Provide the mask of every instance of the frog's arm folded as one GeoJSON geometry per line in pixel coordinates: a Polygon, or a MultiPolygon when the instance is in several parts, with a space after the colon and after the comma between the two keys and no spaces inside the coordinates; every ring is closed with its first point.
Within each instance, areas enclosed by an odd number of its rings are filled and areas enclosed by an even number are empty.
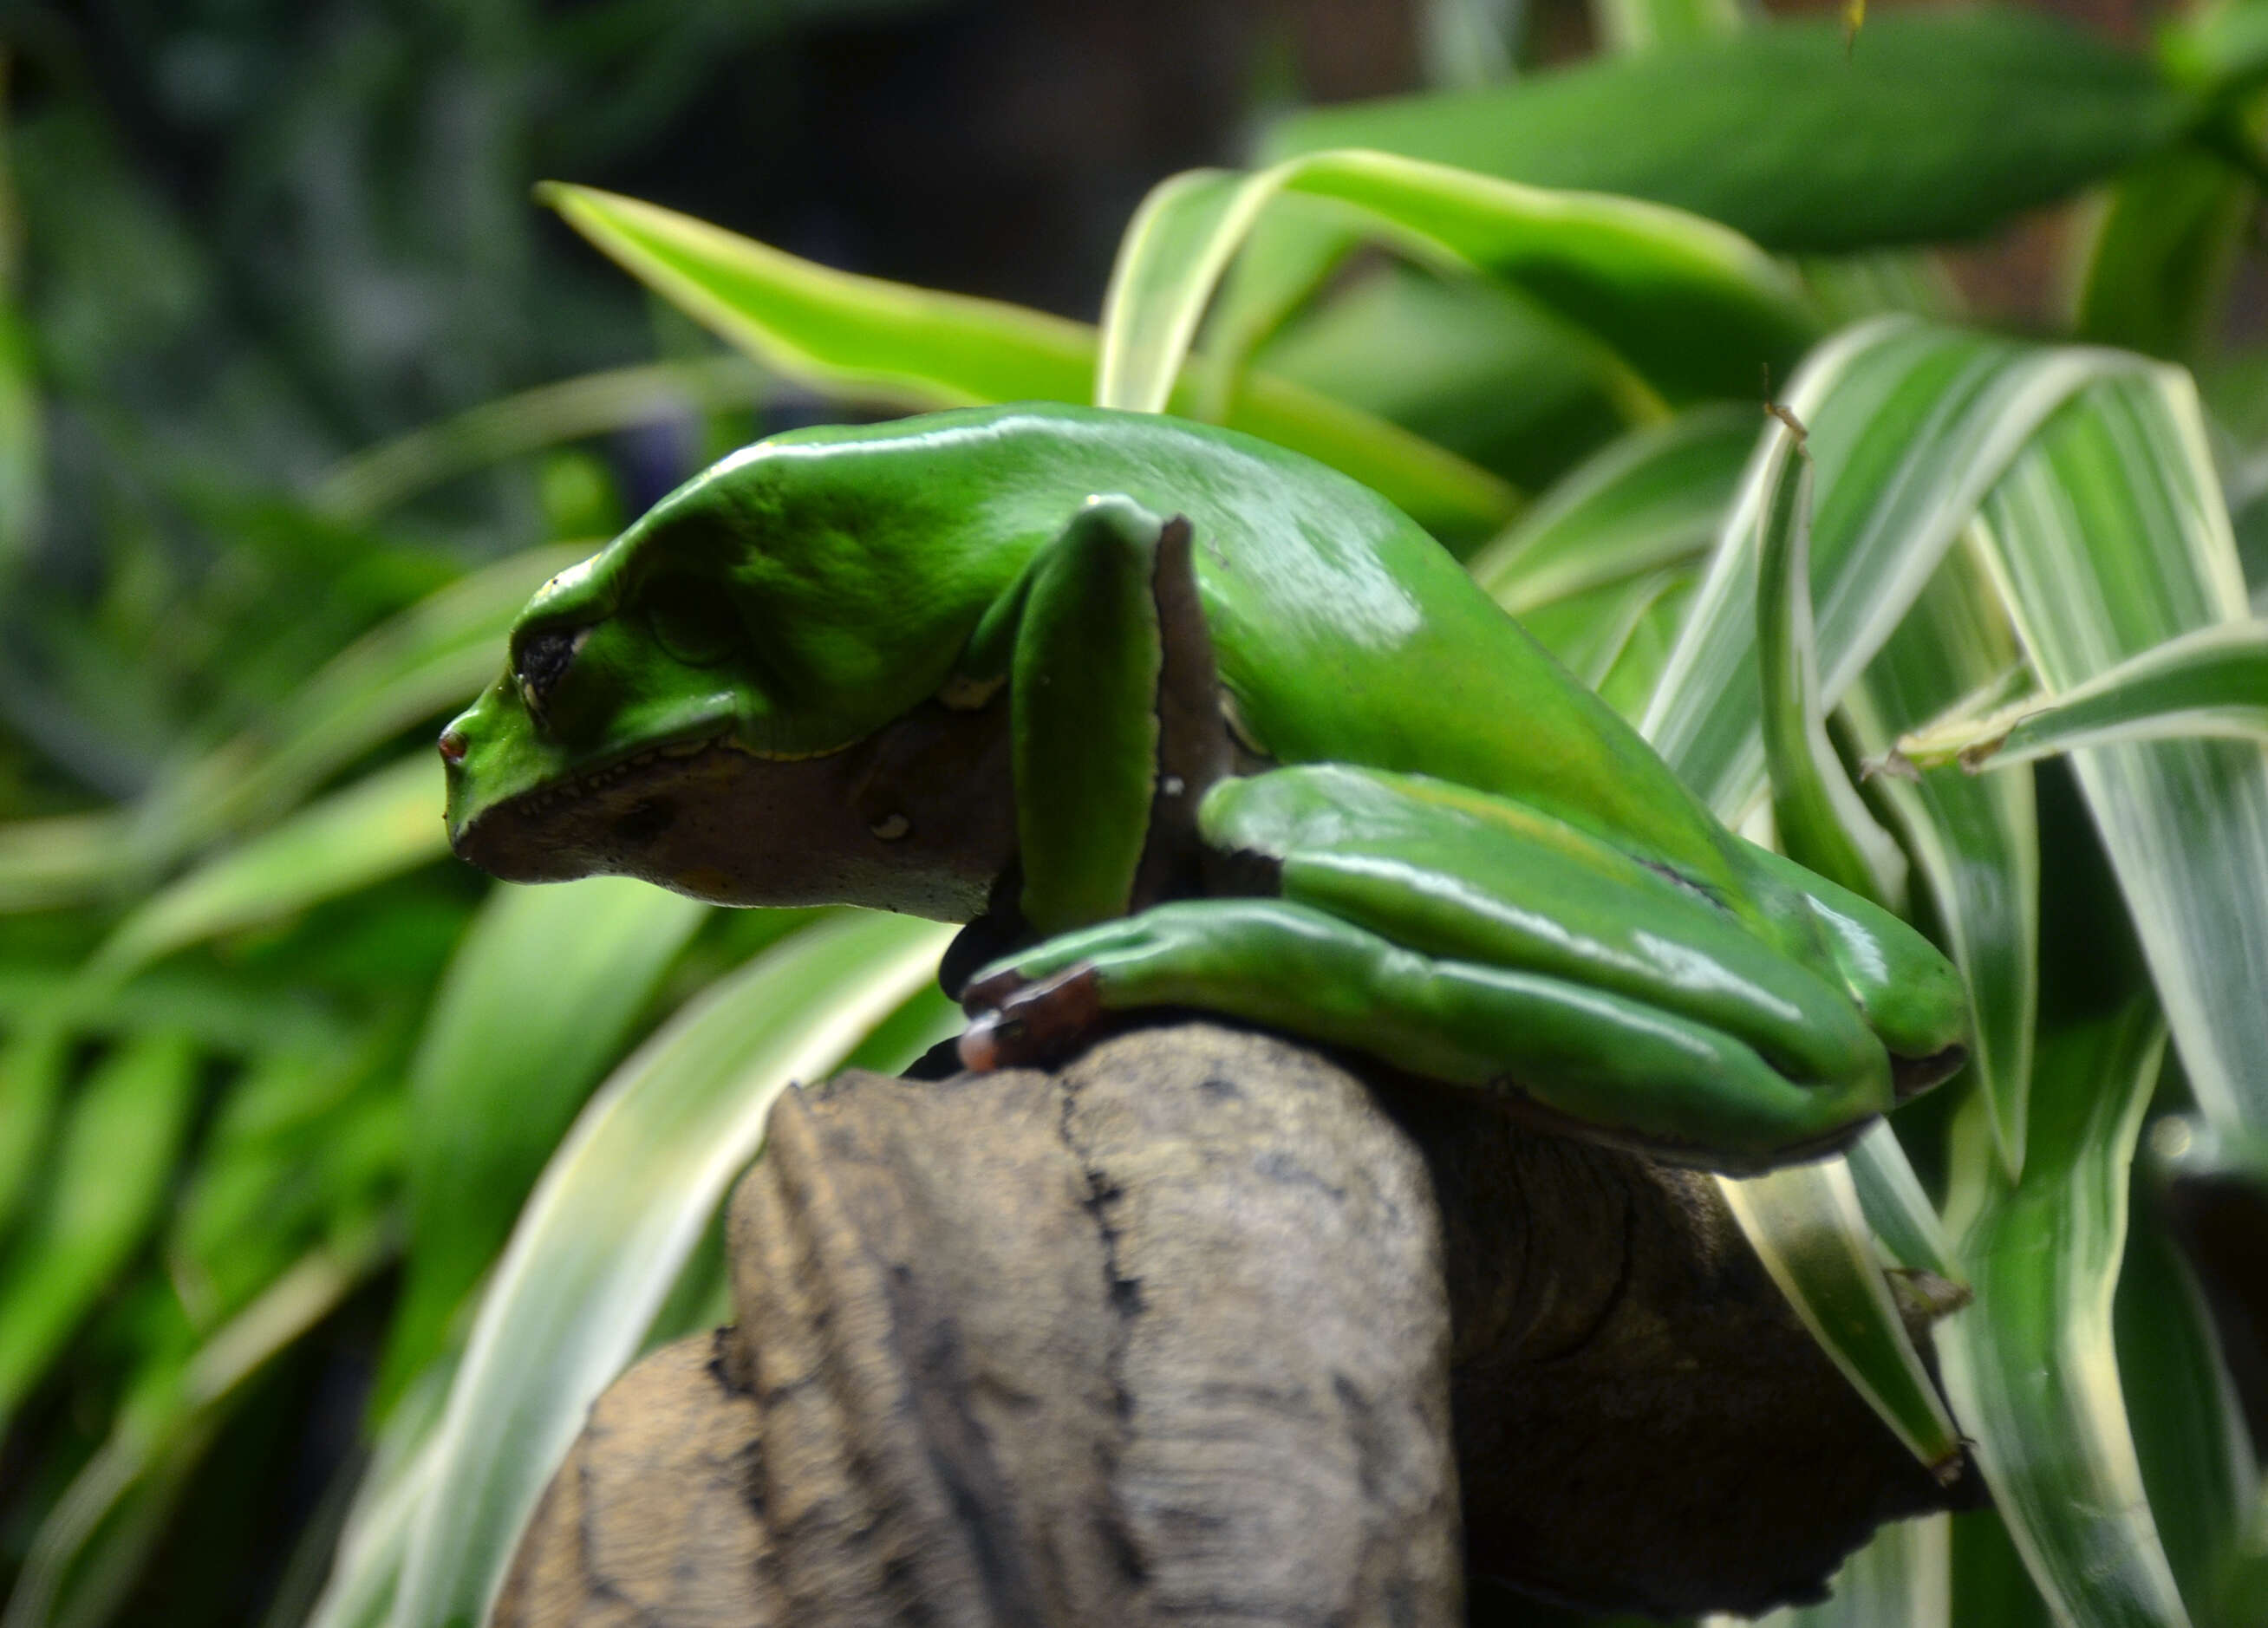
{"type": "Polygon", "coordinates": [[[1125,914],[1155,895],[1145,862],[1193,851],[1197,802],[1225,767],[1226,739],[1217,705],[1217,682],[1189,560],[1190,529],[1186,519],[1159,518],[1123,496],[1095,496],[1081,507],[981,621],[954,681],[975,693],[1007,679],[1021,882],[1019,905],[1025,922],[1040,933],[1055,933],[1125,914]]]}

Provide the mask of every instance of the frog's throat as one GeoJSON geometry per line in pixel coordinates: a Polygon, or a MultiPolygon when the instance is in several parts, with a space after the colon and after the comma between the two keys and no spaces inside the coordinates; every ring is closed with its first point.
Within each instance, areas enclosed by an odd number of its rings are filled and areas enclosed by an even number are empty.
{"type": "Polygon", "coordinates": [[[648,748],[534,788],[479,811],[451,836],[459,856],[506,880],[537,883],[606,873],[636,877],[708,902],[733,905],[856,904],[957,922],[982,911],[990,885],[1014,852],[1014,818],[1001,709],[981,713],[954,711],[929,703],[841,751],[787,759],[751,755],[722,732],[708,739],[648,748]]]}

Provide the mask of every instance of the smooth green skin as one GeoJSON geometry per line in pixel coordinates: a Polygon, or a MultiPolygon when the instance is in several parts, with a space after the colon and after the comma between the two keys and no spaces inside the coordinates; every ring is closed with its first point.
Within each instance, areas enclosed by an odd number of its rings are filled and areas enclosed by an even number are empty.
{"type": "MultiPolygon", "coordinates": [[[[1446,1079],[1503,1087],[1602,1137],[1730,1168],[1752,1168],[1827,1147],[1893,1103],[1896,1058],[1943,1060],[1967,1027],[1958,975],[1896,918],[1725,831],[1620,718],[1567,675],[1416,525],[1365,488],[1297,455],[1233,432],[1157,416],[1046,405],[942,413],[876,427],[799,431],[745,449],[670,497],[595,558],[546,586],[513,630],[512,671],[445,735],[453,841],[501,874],[556,875],[524,811],[600,796],[625,759],[725,733],[737,762],[808,775],[887,737],[919,709],[981,720],[1005,689],[1012,786],[972,793],[1012,798],[1021,914],[1048,940],[987,968],[968,987],[979,1057],[1072,975],[1102,1006],[1193,1004],[1369,1050],[1446,1079]],[[1282,898],[1192,899],[1130,915],[1145,847],[1170,818],[1178,780],[1160,775],[1160,515],[1186,516],[1224,712],[1260,771],[1215,784],[1195,809],[1194,830],[1211,849],[1276,861],[1282,898]]],[[[815,806],[749,833],[733,886],[608,858],[603,864],[735,902],[765,902],[767,853],[786,867],[803,821],[839,845],[840,809],[815,806]]],[[[917,909],[932,892],[856,882],[843,900],[917,909]]],[[[873,874],[890,875],[893,849],[902,821],[875,826],[873,874]]]]}

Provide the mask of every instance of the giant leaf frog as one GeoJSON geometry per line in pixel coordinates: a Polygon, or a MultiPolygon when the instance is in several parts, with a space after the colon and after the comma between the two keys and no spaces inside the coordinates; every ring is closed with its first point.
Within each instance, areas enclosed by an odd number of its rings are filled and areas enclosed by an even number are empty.
{"type": "Polygon", "coordinates": [[[1157,416],[1026,404],[784,433],[741,450],[674,492],[600,553],[544,586],[512,630],[507,673],[444,733],[452,844],[468,860],[517,881],[626,873],[703,899],[744,906],[843,902],[974,923],[944,970],[974,1019],[960,1049],[972,1067],[1017,1062],[1060,1049],[1106,1011],[1168,1005],[1207,1009],[1380,1056],[1408,1070],[1496,1093],[1599,1139],[1727,1171],[1822,1153],[1961,1062],[1967,1013],[1956,972],[1898,918],[1723,829],[1620,718],[1571,677],[1417,525],[1369,490],[1304,457],[1235,432],[1157,416]]]}

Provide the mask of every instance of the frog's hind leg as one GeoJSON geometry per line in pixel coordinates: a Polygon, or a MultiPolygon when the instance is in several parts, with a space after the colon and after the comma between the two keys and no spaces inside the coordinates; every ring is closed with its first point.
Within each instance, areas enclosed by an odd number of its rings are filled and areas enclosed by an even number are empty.
{"type": "Polygon", "coordinates": [[[1969,1010],[1965,990],[1958,970],[1912,926],[1867,900],[1771,851],[1746,844],[1746,856],[1767,879],[1801,895],[1821,931],[1832,969],[1890,1054],[1894,1083],[1902,1101],[1950,1078],[1968,1057],[1969,1010]]]}
{"type": "Polygon", "coordinates": [[[1321,911],[1278,898],[1179,902],[1052,939],[979,977],[964,994],[976,1020],[961,1043],[964,1061],[985,1068],[1050,1057],[1108,1011],[1174,1006],[1201,1008],[1371,1053],[1413,1072],[1502,1093],[1597,1139],[1723,1170],[1749,1171],[1827,1152],[1846,1141],[1889,1101],[1874,1079],[1824,1087],[1796,1085],[1733,1035],[1624,996],[1559,979],[1417,953],[1321,911]]]}

